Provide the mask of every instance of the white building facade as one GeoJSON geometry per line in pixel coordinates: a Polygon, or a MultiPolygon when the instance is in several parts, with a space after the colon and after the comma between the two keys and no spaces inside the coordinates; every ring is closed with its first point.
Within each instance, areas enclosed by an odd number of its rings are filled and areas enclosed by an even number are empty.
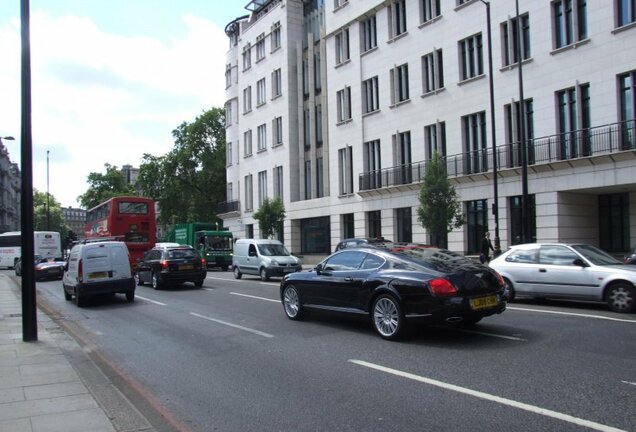
{"type": "Polygon", "coordinates": [[[227,87],[228,201],[219,206],[219,215],[237,237],[258,237],[258,222],[251,217],[264,197],[282,197],[288,215],[279,237],[297,254],[327,254],[344,237],[383,237],[396,241],[431,243],[432,239],[417,219],[418,195],[427,162],[436,151],[445,157],[448,175],[462,202],[466,224],[434,242],[463,253],[477,253],[484,231],[499,232],[502,248],[524,240],[586,242],[619,254],[636,242],[636,139],[634,135],[636,64],[636,13],[630,0],[520,0],[518,16],[513,1],[490,1],[493,69],[494,122],[497,168],[497,214],[494,215],[493,132],[486,4],[478,0],[397,0],[383,1],[331,0],[323,1],[263,0],[249,3],[253,13],[228,25],[227,87]],[[524,171],[522,143],[527,138],[526,166],[524,171]],[[525,206],[527,225],[524,233],[522,213],[525,206]]]}

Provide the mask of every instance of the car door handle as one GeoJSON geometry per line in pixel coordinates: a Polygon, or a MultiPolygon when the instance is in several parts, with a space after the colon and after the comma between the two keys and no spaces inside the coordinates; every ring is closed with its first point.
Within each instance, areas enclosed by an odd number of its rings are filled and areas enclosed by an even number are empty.
{"type": "Polygon", "coordinates": [[[540,268],[539,271],[540,272],[544,273],[548,271],[544,268],[540,268]]]}
{"type": "Polygon", "coordinates": [[[346,277],[345,276],[344,281],[349,282],[353,281],[353,278],[351,277],[346,277]]]}

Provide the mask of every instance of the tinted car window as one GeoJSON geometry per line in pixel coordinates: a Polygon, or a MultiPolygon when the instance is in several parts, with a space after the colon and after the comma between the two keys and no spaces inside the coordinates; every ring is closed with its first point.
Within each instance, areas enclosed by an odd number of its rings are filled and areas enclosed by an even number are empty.
{"type": "Polygon", "coordinates": [[[531,249],[516,249],[511,252],[506,258],[507,262],[521,263],[536,264],[536,259],[538,248],[533,248],[531,249]]]}
{"type": "Polygon", "coordinates": [[[375,269],[381,267],[385,262],[385,260],[381,257],[371,254],[367,254],[366,258],[365,258],[360,267],[360,269],[364,269],[366,270],[371,269],[375,269]]]}
{"type": "Polygon", "coordinates": [[[364,252],[356,251],[346,251],[332,256],[323,266],[325,270],[339,271],[354,270],[358,269],[364,259],[366,254],[364,252]]]}
{"type": "Polygon", "coordinates": [[[166,256],[169,259],[187,259],[194,258],[198,257],[198,252],[193,249],[175,249],[167,251],[166,256]]]}
{"type": "Polygon", "coordinates": [[[563,246],[553,245],[546,246],[541,246],[539,253],[539,263],[543,264],[558,265],[573,265],[573,261],[578,258],[580,258],[579,256],[568,248],[563,246]]]}

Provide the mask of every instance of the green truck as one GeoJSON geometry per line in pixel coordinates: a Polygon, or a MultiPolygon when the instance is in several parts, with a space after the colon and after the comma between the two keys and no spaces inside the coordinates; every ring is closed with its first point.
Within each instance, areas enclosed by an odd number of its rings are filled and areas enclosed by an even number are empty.
{"type": "Polygon", "coordinates": [[[197,249],[206,260],[208,267],[220,267],[224,272],[232,265],[233,238],[232,233],[225,229],[219,229],[217,224],[213,223],[199,222],[191,222],[193,223],[175,224],[166,236],[165,241],[189,245],[197,249]]]}

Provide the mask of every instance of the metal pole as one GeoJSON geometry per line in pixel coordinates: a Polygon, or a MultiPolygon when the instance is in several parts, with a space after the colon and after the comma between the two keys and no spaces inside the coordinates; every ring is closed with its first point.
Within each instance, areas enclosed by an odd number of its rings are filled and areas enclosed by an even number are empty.
{"type": "Polygon", "coordinates": [[[531,242],[529,226],[528,209],[529,211],[528,194],[527,149],[526,113],[523,89],[523,72],[522,67],[523,55],[521,51],[521,40],[522,34],[521,25],[521,21],[519,13],[519,1],[515,0],[516,6],[517,38],[515,46],[518,56],[518,72],[520,107],[520,124],[521,134],[522,168],[522,210],[521,214],[522,224],[522,242],[525,243],[531,242]]]}
{"type": "Polygon", "coordinates": [[[499,231],[498,193],[498,174],[497,151],[496,141],[495,118],[494,85],[492,42],[491,17],[490,2],[481,0],[486,6],[487,31],[488,47],[489,73],[490,110],[491,120],[492,161],[493,167],[493,188],[494,196],[492,212],[494,217],[495,228],[494,247],[496,256],[500,255],[501,249],[499,231]]]}
{"type": "Polygon", "coordinates": [[[47,150],[47,231],[51,231],[50,222],[50,207],[49,180],[49,150],[47,150]]]}
{"type": "Polygon", "coordinates": [[[21,94],[22,103],[21,120],[21,211],[22,215],[21,238],[22,243],[21,254],[21,259],[24,264],[22,270],[22,304],[23,342],[38,341],[37,328],[37,320],[34,266],[34,250],[32,164],[31,85],[30,34],[29,0],[21,0],[21,36],[22,42],[21,59],[22,71],[21,94]]]}

